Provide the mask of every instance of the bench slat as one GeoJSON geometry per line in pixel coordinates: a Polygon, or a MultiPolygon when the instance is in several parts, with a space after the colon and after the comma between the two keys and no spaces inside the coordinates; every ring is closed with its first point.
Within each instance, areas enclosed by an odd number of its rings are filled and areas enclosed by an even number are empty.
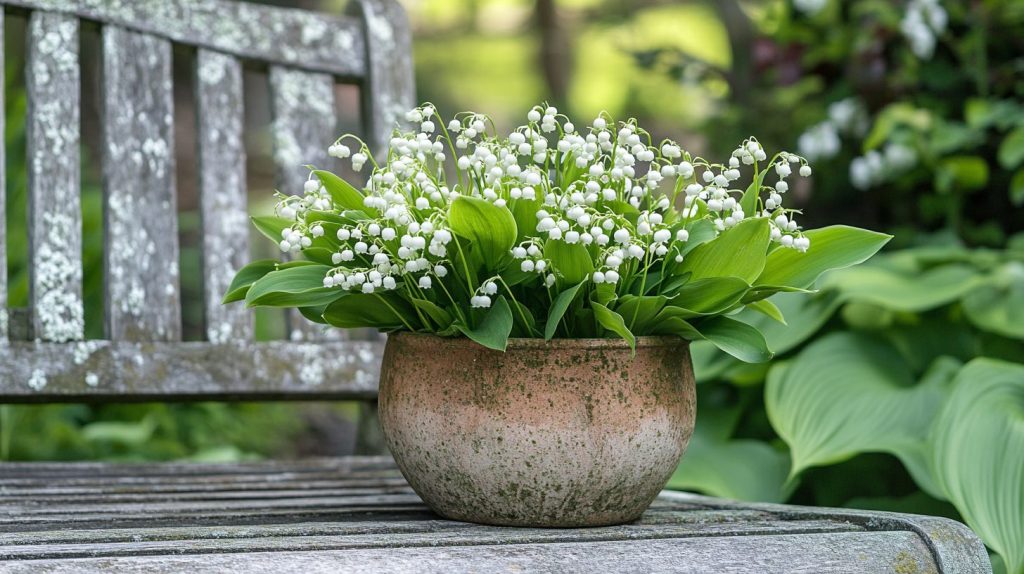
{"type": "Polygon", "coordinates": [[[383,157],[393,129],[397,123],[404,121],[404,114],[415,106],[415,93],[411,38],[407,16],[398,4],[390,0],[357,0],[349,4],[349,9],[363,20],[367,48],[367,79],[363,82],[361,95],[363,104],[364,129],[367,135],[367,142],[376,157],[383,157]]]}
{"type": "Polygon", "coordinates": [[[3,0],[3,4],[55,12],[116,25],[190,45],[210,48],[247,59],[282,64],[331,73],[345,78],[359,78],[365,74],[364,40],[358,19],[232,0],[131,0],[119,1],[75,0],[3,0]]]}
{"type": "Polygon", "coordinates": [[[15,341],[0,349],[0,394],[6,402],[127,401],[244,399],[368,399],[376,396],[383,343],[365,341],[306,343],[276,341],[241,344],[215,344],[204,342],[133,342],[84,341],[70,345],[15,341]]]}
{"type": "MultiPolygon", "coordinates": [[[[309,178],[309,170],[304,166],[313,165],[322,169],[331,169],[331,162],[326,150],[336,137],[336,114],[334,104],[334,79],[329,75],[276,66],[272,66],[269,75],[271,95],[273,151],[277,170],[276,184],[279,191],[289,195],[303,195],[303,183],[309,178]]],[[[292,340],[314,341],[341,337],[340,332],[334,329],[327,331],[320,325],[310,322],[293,309],[287,313],[289,335],[292,340]]]]}
{"type": "Polygon", "coordinates": [[[46,12],[33,12],[29,18],[26,81],[28,99],[27,136],[30,272],[30,320],[33,337],[48,341],[65,341],[82,339],[84,330],[81,245],[82,235],[80,200],[80,108],[79,23],[76,17],[46,12]]]}
{"type": "Polygon", "coordinates": [[[246,264],[249,254],[249,241],[246,190],[246,156],[243,139],[244,107],[242,71],[240,62],[232,56],[202,48],[198,50],[196,88],[199,183],[199,199],[203,238],[202,252],[203,290],[207,340],[212,342],[249,341],[254,337],[252,313],[241,304],[222,305],[221,301],[236,271],[246,264]]]}
{"type": "Polygon", "coordinates": [[[181,333],[178,263],[173,96],[170,42],[158,37],[137,33],[115,26],[104,26],[103,31],[103,69],[104,87],[103,110],[103,165],[105,208],[105,313],[108,338],[112,340],[178,340],[181,333]]]}
{"type": "MultiPolygon", "coordinates": [[[[4,344],[9,335],[9,324],[7,272],[6,234],[6,137],[0,139],[0,344],[4,344]]],[[[4,8],[0,5],[0,78],[6,78],[4,43],[4,8]]],[[[5,90],[0,90],[0,134],[6,134],[5,101],[5,90]]]]}
{"type": "Polygon", "coordinates": [[[441,572],[473,570],[559,572],[588,571],[789,572],[876,572],[903,571],[975,574],[990,572],[985,548],[966,527],[949,519],[879,512],[738,502],[664,491],[640,520],[630,524],[599,528],[575,529],[504,528],[444,520],[429,511],[398,477],[394,465],[379,457],[347,457],[338,459],[228,464],[156,464],[145,467],[146,476],[138,476],[139,465],[24,463],[0,466],[0,493],[17,481],[19,494],[0,503],[0,569],[32,571],[156,570],[169,572],[192,568],[232,571],[267,570],[441,572]],[[192,490],[166,490],[167,479],[178,474],[200,488],[192,490]],[[278,488],[252,488],[254,473],[272,485],[277,477],[288,477],[278,488]],[[314,484],[333,472],[335,483],[316,488],[301,488],[301,475],[314,484]],[[43,494],[71,483],[79,484],[74,492],[43,494]],[[204,476],[217,478],[217,486],[234,488],[205,489],[204,476]],[[128,479],[136,482],[130,492],[113,487],[128,479]]]}

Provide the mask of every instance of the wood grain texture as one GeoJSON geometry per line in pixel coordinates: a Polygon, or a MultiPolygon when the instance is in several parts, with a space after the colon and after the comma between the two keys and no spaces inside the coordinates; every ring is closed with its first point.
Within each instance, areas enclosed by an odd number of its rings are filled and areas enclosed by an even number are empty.
{"type": "Polygon", "coordinates": [[[33,337],[48,341],[65,341],[82,339],[84,330],[82,283],[80,184],[80,107],[79,24],[77,18],[56,13],[34,12],[29,17],[26,80],[28,103],[27,134],[30,276],[30,323],[33,337]]]}
{"type": "Polygon", "coordinates": [[[946,519],[874,512],[742,503],[666,491],[637,522],[611,527],[580,529],[545,529],[492,527],[445,520],[427,511],[386,457],[349,457],[288,462],[128,465],[97,463],[12,463],[0,467],[0,569],[17,572],[180,571],[199,568],[204,571],[423,572],[485,571],[574,572],[788,572],[821,573],[944,572],[968,574],[990,572],[984,548],[964,526],[946,519]]]}
{"type": "Polygon", "coordinates": [[[206,334],[208,340],[215,343],[252,340],[253,334],[252,313],[241,305],[222,305],[221,301],[236,272],[245,265],[249,257],[249,224],[246,195],[246,156],[243,138],[244,104],[242,70],[238,58],[201,48],[197,55],[196,90],[200,211],[202,226],[202,270],[206,334]]]}
{"type": "Polygon", "coordinates": [[[105,210],[105,312],[107,337],[112,340],[145,341],[171,341],[180,339],[181,330],[178,261],[173,95],[170,42],[158,37],[137,33],[115,26],[105,26],[102,31],[104,92],[103,103],[103,170],[105,210]]]}
{"type": "Polygon", "coordinates": [[[94,340],[68,344],[55,344],[35,342],[12,342],[0,349],[0,398],[5,402],[109,401],[246,399],[251,400],[279,398],[302,399],[368,399],[376,396],[383,343],[374,342],[329,342],[317,344],[280,341],[257,343],[214,344],[205,342],[115,342],[94,340]]]}
{"type": "MultiPolygon", "coordinates": [[[[273,152],[276,169],[276,186],[280,192],[290,195],[303,195],[303,183],[309,178],[308,165],[330,170],[333,166],[326,149],[336,138],[336,114],[334,104],[334,79],[328,75],[272,65],[269,76],[271,97],[273,152]]],[[[287,327],[292,341],[313,341],[342,338],[342,331],[316,324],[304,318],[295,310],[287,310],[287,327]]]]}
{"type": "Polygon", "coordinates": [[[405,12],[395,0],[355,0],[349,4],[350,11],[362,20],[366,42],[367,74],[362,86],[363,116],[367,142],[376,157],[384,157],[392,131],[399,123],[404,121],[404,114],[416,105],[412,54],[411,33],[405,12]]]}
{"type": "Polygon", "coordinates": [[[281,64],[330,73],[347,78],[358,78],[365,74],[365,48],[360,23],[357,19],[307,11],[227,0],[3,0],[2,4],[58,13],[116,25],[185,44],[212,49],[255,61],[281,64]]]}

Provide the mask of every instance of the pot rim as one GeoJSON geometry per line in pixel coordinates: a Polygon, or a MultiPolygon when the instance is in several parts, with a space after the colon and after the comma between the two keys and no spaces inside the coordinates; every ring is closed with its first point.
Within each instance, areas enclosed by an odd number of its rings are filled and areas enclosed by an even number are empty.
{"type": "MultiPolygon", "coordinates": [[[[556,338],[549,340],[541,338],[509,338],[506,352],[513,350],[548,349],[629,349],[628,343],[620,338],[556,338]]],[[[452,337],[444,337],[431,333],[419,333],[408,331],[398,331],[387,334],[388,339],[401,339],[419,342],[431,341],[435,344],[439,344],[477,347],[482,350],[493,351],[464,336],[452,337]]],[[[675,336],[637,336],[635,347],[658,347],[689,346],[690,340],[675,336]]]]}

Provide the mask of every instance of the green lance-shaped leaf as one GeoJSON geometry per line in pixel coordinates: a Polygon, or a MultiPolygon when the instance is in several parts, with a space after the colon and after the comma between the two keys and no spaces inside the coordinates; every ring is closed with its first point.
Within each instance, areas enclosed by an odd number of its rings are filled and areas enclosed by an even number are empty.
{"type": "Polygon", "coordinates": [[[455,327],[470,339],[488,348],[501,351],[506,349],[509,336],[513,326],[513,318],[511,309],[504,296],[500,296],[487,311],[482,321],[473,329],[460,323],[454,323],[455,327]]]}
{"type": "Polygon", "coordinates": [[[323,287],[324,277],[331,268],[325,265],[312,264],[288,267],[268,273],[253,283],[246,294],[245,299],[247,307],[259,306],[282,307],[313,307],[327,304],[346,295],[346,291],[333,287],[323,287]]]}
{"type": "Polygon", "coordinates": [[[834,289],[838,291],[843,301],[855,301],[873,304],[892,311],[920,312],[946,305],[958,300],[979,285],[984,284],[984,279],[973,266],[965,264],[947,264],[924,271],[891,269],[877,265],[869,265],[835,271],[823,277],[819,284],[822,289],[834,289]]]}
{"type": "Polygon", "coordinates": [[[783,286],[802,288],[811,287],[819,276],[828,270],[848,267],[863,262],[872,256],[891,239],[889,235],[847,226],[832,226],[805,232],[805,236],[810,239],[810,248],[805,252],[784,248],[775,249],[768,256],[762,273],[753,281],[756,285],[783,286]]]}
{"type": "Polygon", "coordinates": [[[783,313],[774,303],[767,299],[763,299],[748,304],[747,308],[759,313],[783,325],[787,325],[787,323],[783,313]]]}
{"type": "Polygon", "coordinates": [[[280,243],[282,239],[282,233],[284,229],[290,227],[296,223],[294,221],[275,216],[254,216],[250,218],[255,227],[265,236],[276,244],[280,243]]]}
{"type": "Polygon", "coordinates": [[[742,279],[735,277],[710,277],[689,282],[680,287],[670,301],[670,305],[683,308],[692,312],[691,317],[707,314],[715,314],[729,309],[740,302],[751,286],[742,279]]]}
{"type": "Polygon", "coordinates": [[[263,259],[254,261],[245,266],[236,273],[227,290],[222,301],[222,304],[243,300],[252,284],[256,281],[277,268],[278,261],[269,259],[263,259]]]}
{"type": "Polygon", "coordinates": [[[549,340],[553,338],[559,323],[570,305],[575,298],[582,287],[587,282],[583,281],[575,285],[560,292],[554,300],[545,323],[545,329],[544,334],[545,340],[549,340]]]}
{"type": "Polygon", "coordinates": [[[773,355],[763,336],[758,330],[743,322],[724,316],[716,316],[702,320],[696,327],[702,337],[710,342],[723,351],[747,363],[762,363],[771,359],[773,355]]]}
{"type": "Polygon", "coordinates": [[[500,207],[483,199],[466,196],[458,196],[449,207],[448,220],[452,232],[470,241],[478,264],[490,270],[499,268],[502,261],[508,258],[517,238],[517,227],[515,219],[507,207],[500,207]]]}
{"type": "Polygon", "coordinates": [[[974,359],[961,370],[954,381],[952,394],[937,417],[930,440],[934,471],[938,485],[972,528],[988,546],[1001,556],[1009,574],[1024,574],[1024,366],[987,359],[974,359]]]}
{"type": "Polygon", "coordinates": [[[594,262],[586,246],[581,243],[570,244],[559,240],[549,240],[545,242],[543,253],[544,258],[550,261],[552,267],[556,273],[556,277],[566,285],[575,285],[589,278],[594,270],[594,262]]]}
{"type": "Polygon", "coordinates": [[[334,204],[341,210],[348,210],[361,211],[365,209],[364,198],[363,194],[343,179],[336,175],[328,171],[320,170],[314,170],[312,173],[318,177],[331,197],[334,204]]]}
{"type": "Polygon", "coordinates": [[[592,301],[591,305],[594,311],[595,319],[600,326],[622,337],[629,345],[631,349],[635,351],[635,337],[632,332],[628,329],[622,316],[603,305],[592,301]]]}
{"type": "Polygon", "coordinates": [[[691,280],[713,277],[737,277],[751,284],[760,275],[765,266],[769,241],[769,221],[764,218],[751,218],[741,222],[734,227],[723,232],[716,238],[695,248],[676,269],[675,273],[692,273],[691,280]]]}
{"type": "Polygon", "coordinates": [[[642,335],[651,334],[651,329],[654,324],[659,313],[668,301],[668,297],[660,296],[648,296],[624,295],[616,301],[615,311],[623,317],[631,332],[642,335]]]}
{"type": "Polygon", "coordinates": [[[929,459],[925,441],[932,421],[947,395],[949,382],[960,363],[949,358],[937,361],[919,383],[915,383],[914,376],[900,355],[887,344],[867,335],[841,332],[827,335],[806,348],[794,360],[774,366],[769,372],[765,388],[766,410],[772,426],[790,447],[792,459],[791,477],[807,468],[839,462],[865,452],[885,452],[898,456],[921,488],[933,495],[939,495],[929,470],[929,459]]]}
{"type": "Polygon", "coordinates": [[[756,328],[762,333],[770,348],[777,354],[783,354],[795,348],[817,332],[834,314],[840,305],[839,294],[834,291],[829,291],[813,295],[799,293],[778,293],[766,301],[771,301],[786,319],[786,324],[782,324],[772,318],[753,310],[744,310],[733,317],[756,328]]]}
{"type": "Polygon", "coordinates": [[[438,305],[430,301],[423,299],[412,299],[411,303],[421,311],[425,313],[431,320],[435,322],[438,331],[442,331],[452,324],[453,320],[452,314],[438,305]]]}
{"type": "Polygon", "coordinates": [[[414,310],[403,297],[392,291],[368,294],[360,293],[350,293],[328,305],[323,313],[323,319],[330,325],[341,328],[374,328],[384,331],[409,328],[409,326],[419,321],[414,310]]]}

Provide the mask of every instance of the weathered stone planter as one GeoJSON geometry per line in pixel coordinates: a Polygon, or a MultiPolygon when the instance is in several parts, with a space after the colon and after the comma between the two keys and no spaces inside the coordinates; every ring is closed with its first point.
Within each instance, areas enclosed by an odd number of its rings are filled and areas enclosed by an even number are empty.
{"type": "Polygon", "coordinates": [[[693,432],[695,416],[695,387],[687,342],[677,338],[639,337],[635,357],[624,342],[610,339],[552,340],[512,339],[505,353],[489,350],[467,340],[399,332],[389,337],[383,360],[379,402],[381,421],[388,446],[409,483],[431,508],[446,518],[499,525],[558,527],[594,526],[624,523],[638,518],[668,481],[693,432]]]}

